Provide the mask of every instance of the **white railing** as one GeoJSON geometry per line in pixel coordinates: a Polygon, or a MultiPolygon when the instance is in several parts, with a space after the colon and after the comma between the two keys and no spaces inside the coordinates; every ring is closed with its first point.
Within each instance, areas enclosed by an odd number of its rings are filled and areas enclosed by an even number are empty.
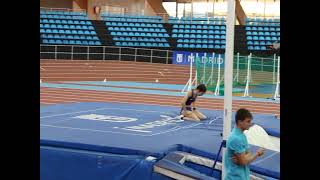
{"type": "Polygon", "coordinates": [[[86,13],[86,10],[82,9],[76,9],[62,8],[54,8],[40,7],[40,12],[41,10],[46,11],[59,11],[66,12],[64,11],[69,12],[79,12],[86,13]]]}
{"type": "Polygon", "coordinates": [[[160,58],[162,63],[169,64],[169,60],[172,60],[172,52],[174,51],[168,50],[155,49],[139,48],[128,47],[108,46],[92,46],[70,45],[54,45],[40,44],[40,59],[61,59],[80,60],[78,59],[85,60],[120,60],[118,61],[124,60],[126,56],[131,58],[134,62],[140,61],[154,63],[158,63],[160,58]],[[92,58],[93,55],[97,55],[102,58],[92,58]],[[81,52],[76,52],[76,48],[82,49],[81,52]],[[164,54],[160,56],[156,55],[159,52],[164,54]],[[144,51],[150,53],[139,53],[139,51],[144,51]],[[125,51],[131,51],[134,53],[129,53],[125,51]],[[65,56],[64,58],[61,58],[61,54],[65,56]],[[109,55],[115,58],[108,58],[109,55]],[[113,50],[116,52],[107,52],[113,50]],[[98,49],[101,52],[97,52],[98,49]],[[80,56],[82,58],[76,58],[80,56]],[[46,48],[49,49],[51,50],[46,50],[46,48]],[[64,48],[64,50],[60,50],[64,48]],[[148,60],[141,60],[146,59],[148,60]]]}

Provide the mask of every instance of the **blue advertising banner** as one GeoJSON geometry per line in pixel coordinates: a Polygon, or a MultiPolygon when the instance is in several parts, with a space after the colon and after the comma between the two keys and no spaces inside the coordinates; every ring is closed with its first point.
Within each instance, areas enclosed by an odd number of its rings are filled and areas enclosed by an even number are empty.
{"type": "Polygon", "coordinates": [[[220,62],[221,69],[222,68],[224,68],[224,54],[207,53],[203,52],[196,52],[178,51],[174,51],[173,54],[173,64],[184,65],[190,65],[190,61],[192,61],[194,63],[196,61],[200,61],[201,63],[205,63],[208,65],[214,64],[218,64],[218,62],[220,62]],[[220,56],[220,60],[219,60],[219,56],[220,56]]]}

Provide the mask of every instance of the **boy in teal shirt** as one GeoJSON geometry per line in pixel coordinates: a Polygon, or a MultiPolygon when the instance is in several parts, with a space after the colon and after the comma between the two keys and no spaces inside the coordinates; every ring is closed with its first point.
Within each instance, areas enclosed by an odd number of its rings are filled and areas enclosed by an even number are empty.
{"type": "Polygon", "coordinates": [[[246,136],[245,137],[244,131],[249,129],[251,126],[252,114],[248,110],[244,109],[239,109],[236,113],[235,119],[236,121],[236,127],[232,131],[228,139],[226,144],[225,163],[225,168],[226,172],[224,180],[249,180],[250,175],[249,164],[253,161],[258,157],[264,155],[264,149],[260,148],[254,155],[248,151],[249,148],[246,136]]]}

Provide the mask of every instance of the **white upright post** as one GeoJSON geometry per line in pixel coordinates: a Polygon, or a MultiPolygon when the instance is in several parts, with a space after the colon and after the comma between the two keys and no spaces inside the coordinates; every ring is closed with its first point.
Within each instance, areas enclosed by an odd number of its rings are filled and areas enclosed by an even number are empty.
{"type": "MultiPolygon", "coordinates": [[[[228,0],[228,11],[226,25],[226,41],[225,62],[224,75],[225,79],[224,88],[224,112],[223,133],[223,140],[225,140],[226,141],[229,135],[231,130],[232,110],[232,99],[233,77],[233,71],[234,49],[234,42],[235,10],[235,0],[228,0]]],[[[225,161],[224,156],[226,148],[223,148],[222,155],[222,161],[223,165],[222,172],[222,179],[226,178],[225,177],[225,161]]]]}
{"type": "Polygon", "coordinates": [[[221,73],[221,62],[220,64],[221,59],[221,55],[219,54],[217,62],[218,64],[218,77],[216,85],[216,87],[214,95],[217,96],[219,95],[220,89],[221,74],[220,71],[221,73]]]}
{"type": "Polygon", "coordinates": [[[280,88],[279,90],[280,86],[280,56],[278,56],[278,60],[277,75],[277,80],[276,87],[274,95],[274,99],[277,100],[281,99],[280,98],[280,88]]]}
{"type": "Polygon", "coordinates": [[[237,70],[236,81],[239,82],[239,60],[240,56],[239,58],[240,54],[238,52],[237,55],[237,70]]]}
{"type": "Polygon", "coordinates": [[[204,53],[204,56],[202,58],[202,62],[204,62],[203,73],[203,75],[202,75],[200,83],[206,84],[205,83],[205,79],[206,73],[205,75],[206,71],[206,53],[204,53]]]}
{"type": "Polygon", "coordinates": [[[246,81],[246,85],[243,97],[248,97],[249,95],[249,88],[251,77],[251,58],[252,54],[250,53],[249,57],[248,55],[247,68],[247,74],[246,81]]]}
{"type": "Polygon", "coordinates": [[[275,73],[276,59],[276,54],[274,54],[273,65],[273,84],[275,84],[275,73]]]}
{"type": "MultiPolygon", "coordinates": [[[[207,81],[206,84],[211,84],[212,86],[213,82],[213,76],[214,62],[213,64],[214,60],[214,53],[212,53],[211,64],[211,71],[210,76],[207,81]]],[[[207,61],[210,62],[210,60],[207,61]]]]}
{"type": "Polygon", "coordinates": [[[188,56],[188,60],[190,61],[190,68],[189,75],[189,79],[185,86],[184,87],[181,92],[182,92],[183,94],[188,86],[188,91],[191,90],[192,82],[192,65],[194,57],[192,52],[190,56],[188,56]]]}

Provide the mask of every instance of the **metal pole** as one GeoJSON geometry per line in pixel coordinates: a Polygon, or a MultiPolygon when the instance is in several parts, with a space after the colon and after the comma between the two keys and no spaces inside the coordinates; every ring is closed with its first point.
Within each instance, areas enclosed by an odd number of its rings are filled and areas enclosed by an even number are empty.
{"type": "Polygon", "coordinates": [[[266,7],[266,0],[264,0],[264,17],[265,19],[266,7]]]}
{"type": "Polygon", "coordinates": [[[239,60],[240,56],[239,58],[239,53],[237,53],[237,82],[239,82],[239,60]]]}
{"type": "Polygon", "coordinates": [[[274,56],[273,63],[274,61],[273,66],[273,84],[275,84],[275,72],[276,58],[276,54],[274,54],[274,56]]]}
{"type": "Polygon", "coordinates": [[[71,60],[73,60],[73,58],[74,46],[70,47],[72,48],[71,55],[71,60]]]}
{"type": "Polygon", "coordinates": [[[89,60],[89,46],[87,46],[87,60],[89,60]]]}
{"type": "Polygon", "coordinates": [[[105,47],[103,47],[103,60],[105,60],[105,47]]]}
{"type": "MultiPolygon", "coordinates": [[[[228,11],[226,25],[226,42],[225,61],[224,82],[225,80],[224,99],[224,113],[223,134],[223,140],[227,140],[231,130],[232,110],[232,99],[233,77],[233,70],[234,48],[234,38],[235,16],[235,0],[228,0],[228,11]]],[[[223,148],[222,159],[223,164],[222,169],[222,179],[226,178],[225,177],[225,168],[224,170],[225,160],[224,156],[226,149],[227,148],[223,148]]]]}
{"type": "Polygon", "coordinates": [[[137,52],[137,48],[135,48],[135,60],[134,60],[136,63],[137,52]]]}
{"type": "Polygon", "coordinates": [[[166,63],[167,65],[168,63],[168,57],[169,51],[167,50],[166,63]]]}
{"type": "Polygon", "coordinates": [[[55,60],[57,60],[57,46],[55,44],[55,60]]]}
{"type": "Polygon", "coordinates": [[[121,46],[119,49],[119,61],[121,61],[121,46]]]}
{"type": "Polygon", "coordinates": [[[176,2],[176,17],[178,17],[178,2],[176,2]]]}
{"type": "Polygon", "coordinates": [[[151,50],[150,62],[152,63],[153,50],[151,50]]]}

